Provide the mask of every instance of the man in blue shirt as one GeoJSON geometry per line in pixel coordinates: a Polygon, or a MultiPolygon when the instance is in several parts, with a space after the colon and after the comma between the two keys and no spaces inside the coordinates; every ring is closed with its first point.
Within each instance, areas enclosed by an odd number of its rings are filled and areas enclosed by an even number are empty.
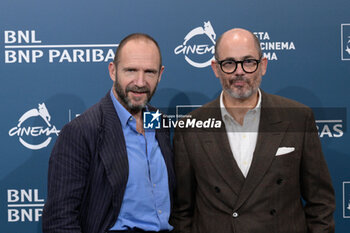
{"type": "Polygon", "coordinates": [[[155,91],[164,69],[158,44],[153,38],[144,34],[132,34],[122,40],[116,52],[114,61],[109,64],[109,74],[114,83],[110,92],[98,103],[63,128],[51,154],[49,167],[48,186],[48,195],[43,214],[43,233],[61,232],[78,233],[127,232],[170,232],[173,228],[168,222],[171,208],[172,192],[174,188],[174,171],[172,165],[173,155],[170,147],[169,132],[162,130],[144,130],[143,125],[143,111],[156,111],[152,106],[147,105],[155,91]]]}

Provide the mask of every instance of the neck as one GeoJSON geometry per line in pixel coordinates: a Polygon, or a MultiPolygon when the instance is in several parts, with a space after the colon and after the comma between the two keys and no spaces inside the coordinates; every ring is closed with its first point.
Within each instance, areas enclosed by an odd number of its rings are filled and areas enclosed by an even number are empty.
{"type": "Polygon", "coordinates": [[[223,102],[225,107],[228,112],[239,124],[243,125],[245,114],[251,109],[255,108],[258,102],[259,96],[259,95],[258,91],[246,99],[239,99],[231,97],[229,94],[224,91],[223,94],[223,102]]]}
{"type": "Polygon", "coordinates": [[[126,108],[130,113],[136,121],[136,128],[137,132],[138,132],[144,135],[143,120],[142,114],[142,110],[136,111],[138,112],[130,110],[126,108]]]}
{"type": "Polygon", "coordinates": [[[139,114],[138,115],[140,116],[135,117],[137,116],[133,115],[136,120],[136,128],[137,132],[141,133],[141,134],[145,135],[145,131],[143,125],[143,120],[141,112],[141,110],[139,114]]]}
{"type": "Polygon", "coordinates": [[[129,108],[126,104],[122,101],[121,100],[117,94],[115,90],[113,90],[113,93],[119,103],[131,114],[136,121],[136,130],[140,133],[144,134],[143,121],[142,114],[142,110],[134,111],[130,109],[129,108]]]}

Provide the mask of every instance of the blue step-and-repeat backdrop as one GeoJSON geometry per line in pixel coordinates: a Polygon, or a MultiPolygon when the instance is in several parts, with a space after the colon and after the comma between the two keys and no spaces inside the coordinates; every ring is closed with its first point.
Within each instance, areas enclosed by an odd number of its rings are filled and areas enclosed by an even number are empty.
{"type": "Polygon", "coordinates": [[[263,78],[262,89],[267,92],[292,98],[314,108],[320,138],[336,192],[337,205],[335,216],[337,233],[350,233],[350,146],[346,123],[349,119],[347,112],[350,106],[350,0],[291,1],[255,0],[246,1],[228,0],[179,0],[175,1],[155,0],[114,0],[86,1],[0,0],[0,105],[1,109],[0,134],[0,233],[40,233],[42,210],[46,199],[47,171],[50,152],[62,127],[100,99],[112,86],[107,67],[120,40],[130,33],[143,32],[151,35],[158,41],[162,51],[165,70],[157,91],[151,103],[156,106],[174,112],[193,105],[201,105],[213,99],[220,93],[221,87],[219,81],[214,75],[209,64],[213,56],[215,40],[225,31],[234,27],[242,27],[253,31],[260,40],[264,54],[269,59],[268,72],[263,78]]]}

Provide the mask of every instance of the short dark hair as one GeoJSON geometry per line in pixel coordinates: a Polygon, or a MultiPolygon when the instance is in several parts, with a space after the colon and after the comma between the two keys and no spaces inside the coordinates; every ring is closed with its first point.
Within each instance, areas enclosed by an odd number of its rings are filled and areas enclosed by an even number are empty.
{"type": "MultiPolygon", "coordinates": [[[[248,31],[252,36],[256,47],[258,51],[259,58],[261,58],[263,54],[262,53],[261,44],[260,46],[260,41],[256,35],[249,31],[248,31]]],[[[215,46],[215,54],[214,54],[216,59],[218,60],[219,56],[218,55],[219,51],[218,53],[218,48],[221,42],[222,38],[225,33],[221,35],[217,40],[215,46]]]]}
{"type": "Polygon", "coordinates": [[[162,58],[160,48],[157,42],[150,36],[146,34],[142,33],[134,33],[127,36],[120,42],[118,47],[116,50],[115,56],[113,61],[115,65],[117,65],[122,48],[124,47],[126,43],[132,40],[141,40],[153,42],[156,46],[158,50],[159,54],[160,64],[160,69],[162,66],[162,58]]]}

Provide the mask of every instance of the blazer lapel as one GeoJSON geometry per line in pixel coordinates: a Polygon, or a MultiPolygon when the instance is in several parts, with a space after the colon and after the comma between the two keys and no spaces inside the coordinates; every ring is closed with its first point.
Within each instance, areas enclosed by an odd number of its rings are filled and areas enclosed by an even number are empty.
{"type": "MultiPolygon", "coordinates": [[[[234,158],[230,147],[225,126],[223,121],[220,129],[207,129],[202,130],[199,135],[199,139],[205,150],[208,157],[212,164],[220,175],[228,184],[231,188],[234,193],[239,194],[245,179],[234,158]]],[[[222,120],[219,101],[219,97],[207,107],[208,110],[206,116],[204,116],[203,120],[213,118],[216,120],[222,120]]]]}
{"type": "Polygon", "coordinates": [[[245,179],[233,156],[232,152],[230,148],[226,132],[223,127],[222,132],[215,133],[211,132],[203,136],[202,144],[206,151],[206,153],[209,159],[218,172],[231,188],[233,192],[237,195],[239,194],[245,179]]]}
{"type": "Polygon", "coordinates": [[[261,181],[268,170],[272,162],[275,157],[276,152],[281,142],[288,127],[289,122],[285,121],[281,121],[278,116],[278,112],[276,111],[276,107],[269,106],[268,97],[263,92],[263,100],[262,104],[260,121],[259,130],[256,147],[253,156],[253,160],[240,194],[240,195],[235,205],[235,209],[237,209],[245,202],[256,187],[261,181]]]}
{"type": "MultiPolygon", "coordinates": [[[[102,99],[101,107],[102,115],[101,130],[104,132],[100,132],[99,146],[97,150],[105,168],[107,177],[112,187],[114,194],[117,189],[119,194],[120,189],[125,190],[126,185],[128,178],[128,162],[125,139],[119,118],[117,114],[112,101],[108,93],[105,98],[102,99]]],[[[121,194],[124,195],[124,190],[121,194]]]]}

